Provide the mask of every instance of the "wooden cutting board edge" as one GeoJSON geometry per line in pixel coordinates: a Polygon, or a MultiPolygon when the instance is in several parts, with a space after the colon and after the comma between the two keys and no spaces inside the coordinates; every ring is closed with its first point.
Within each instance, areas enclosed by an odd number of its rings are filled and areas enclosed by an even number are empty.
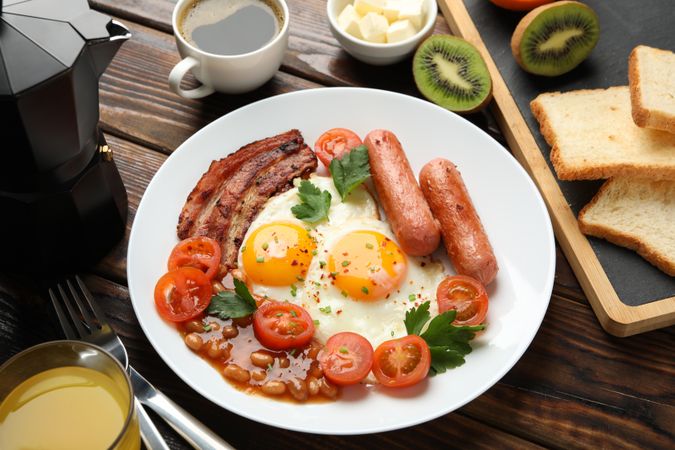
{"type": "Polygon", "coordinates": [[[530,175],[539,189],[548,208],[556,237],[563,251],[574,271],[602,327],[610,334],[621,337],[637,334],[675,324],[675,296],[666,298],[638,306],[630,306],[621,302],[587,239],[579,230],[577,221],[519,109],[470,16],[462,0],[438,0],[438,4],[452,32],[476,46],[484,58],[492,77],[494,101],[491,108],[513,154],[530,175]]]}

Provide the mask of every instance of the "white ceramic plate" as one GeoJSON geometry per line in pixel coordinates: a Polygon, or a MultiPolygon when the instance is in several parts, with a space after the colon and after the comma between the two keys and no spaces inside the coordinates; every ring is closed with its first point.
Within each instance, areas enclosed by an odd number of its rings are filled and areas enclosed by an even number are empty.
{"type": "Polygon", "coordinates": [[[494,385],[519,359],[534,337],[543,319],[551,295],[555,263],[554,241],[550,219],[541,196],[525,171],[505,149],[477,127],[460,117],[425,101],[392,92],[353,88],[328,88],[295,92],[259,101],[228,114],[196,133],[178,148],[156,173],[142,199],[132,229],[128,253],[128,282],[132,303],[141,325],[152,345],[168,365],[189,385],[208,399],[233,412],[262,423],[297,431],[328,434],[356,434],[380,432],[410,426],[433,419],[461,407],[494,385]],[[165,271],[167,259],[175,243],[177,218],[188,194],[212,161],[221,158],[250,142],[298,127],[310,146],[322,132],[333,127],[349,127],[362,137],[375,128],[389,128],[399,137],[416,174],[429,159],[440,156],[451,160],[459,167],[495,251],[500,268],[497,279],[489,286],[490,302],[487,331],[473,342],[474,351],[468,356],[464,365],[412,387],[400,390],[354,388],[346,389],[341,400],[331,403],[298,405],[245,394],[231,387],[218,372],[189,350],[175,329],[161,319],[154,307],[153,292],[156,281],[165,271]]]}

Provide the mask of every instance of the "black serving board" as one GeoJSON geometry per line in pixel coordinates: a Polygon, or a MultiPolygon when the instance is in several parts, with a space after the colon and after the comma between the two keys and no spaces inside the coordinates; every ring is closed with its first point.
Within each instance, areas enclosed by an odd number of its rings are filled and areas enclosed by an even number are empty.
{"type": "MultiPolygon", "coordinates": [[[[529,108],[529,102],[542,92],[600,88],[628,84],[627,70],[629,54],[634,47],[641,44],[675,51],[675,0],[589,0],[584,2],[596,11],[600,19],[601,36],[598,44],[589,58],[574,70],[562,76],[551,78],[537,76],[526,73],[516,63],[510,50],[510,40],[514,29],[525,13],[508,11],[494,5],[487,0],[465,0],[465,5],[489,52],[492,57],[551,170],[555,174],[549,158],[550,148],[539,131],[539,126],[529,108]]],[[[590,243],[619,298],[624,304],[632,306],[642,305],[665,298],[675,296],[675,279],[658,270],[634,252],[599,239],[589,238],[590,243]]],[[[557,181],[575,216],[595,194],[602,181],[557,181]]]]}

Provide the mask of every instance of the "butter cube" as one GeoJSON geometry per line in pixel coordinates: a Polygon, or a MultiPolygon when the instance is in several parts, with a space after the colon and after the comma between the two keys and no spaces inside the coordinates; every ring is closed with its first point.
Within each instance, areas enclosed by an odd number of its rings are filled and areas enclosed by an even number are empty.
{"type": "Polygon", "coordinates": [[[402,6],[402,0],[387,0],[383,9],[382,13],[387,19],[391,23],[397,21],[400,10],[402,6]]]}
{"type": "Polygon", "coordinates": [[[354,7],[356,11],[359,15],[364,16],[371,12],[378,13],[382,13],[386,0],[354,0],[354,7]]]}
{"type": "Polygon", "coordinates": [[[375,43],[386,43],[386,35],[389,25],[387,19],[382,15],[372,12],[370,12],[361,18],[359,25],[362,36],[367,41],[375,43]]]}
{"type": "Polygon", "coordinates": [[[386,34],[387,42],[391,43],[403,41],[404,40],[415,35],[417,31],[412,24],[408,19],[404,19],[395,22],[390,25],[388,29],[386,34]]]}
{"type": "Polygon", "coordinates": [[[399,12],[398,19],[402,20],[406,19],[410,21],[417,31],[422,27],[425,18],[424,9],[424,2],[412,0],[413,1],[407,1],[403,3],[399,12]]]}
{"type": "Polygon", "coordinates": [[[359,39],[363,39],[363,36],[360,30],[359,23],[361,17],[356,11],[353,5],[348,4],[339,15],[337,19],[339,27],[349,34],[359,39]]]}

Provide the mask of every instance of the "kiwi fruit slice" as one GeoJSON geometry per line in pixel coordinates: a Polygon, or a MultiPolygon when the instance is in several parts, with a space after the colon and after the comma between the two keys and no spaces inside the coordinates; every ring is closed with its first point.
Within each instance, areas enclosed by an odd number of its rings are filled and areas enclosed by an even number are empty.
{"type": "Polygon", "coordinates": [[[518,64],[526,71],[537,75],[550,76],[556,76],[569,72],[586,59],[598,42],[600,31],[598,18],[595,12],[589,7],[582,3],[574,1],[560,1],[550,4],[541,6],[526,14],[516,28],[512,37],[511,46],[513,54],[518,64]]]}
{"type": "Polygon", "coordinates": [[[492,81],[485,62],[476,48],[465,40],[453,36],[438,34],[427,38],[417,49],[413,59],[413,73],[416,85],[421,93],[429,100],[451,111],[462,113],[470,113],[481,109],[490,101],[492,94],[492,81]]]}

